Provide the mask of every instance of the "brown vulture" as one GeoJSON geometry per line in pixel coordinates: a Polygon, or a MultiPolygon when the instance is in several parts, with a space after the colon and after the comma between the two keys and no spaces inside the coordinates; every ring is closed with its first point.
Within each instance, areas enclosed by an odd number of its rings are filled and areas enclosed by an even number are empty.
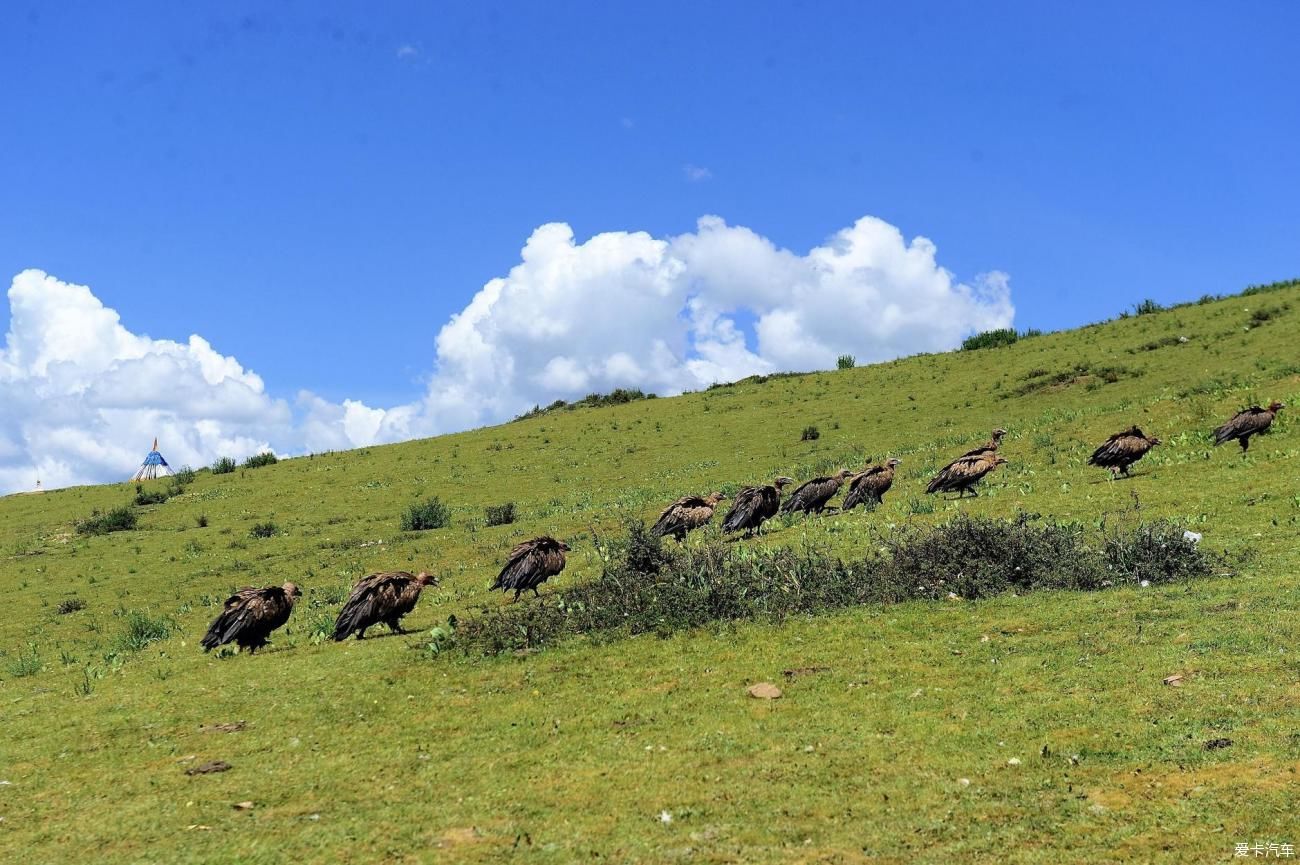
{"type": "Polygon", "coordinates": [[[1243,454],[1248,450],[1250,436],[1264,433],[1271,425],[1278,411],[1285,407],[1284,403],[1274,400],[1265,408],[1253,406],[1236,414],[1233,418],[1215,430],[1214,435],[1216,446],[1233,439],[1239,440],[1243,454]]]}
{"type": "Polygon", "coordinates": [[[778,512],[782,487],[794,483],[792,479],[783,476],[776,478],[771,485],[745,488],[736,494],[732,506],[726,515],[722,527],[724,532],[732,533],[744,530],[748,537],[765,522],[778,512]]]}
{"type": "Polygon", "coordinates": [[[1129,466],[1142,458],[1152,447],[1161,443],[1158,438],[1147,436],[1135,425],[1128,429],[1110,436],[1106,442],[1097,448],[1088,460],[1088,464],[1109,469],[1114,477],[1121,473],[1129,477],[1129,466]]]}
{"type": "Polygon", "coordinates": [[[861,503],[873,508],[883,502],[883,496],[892,486],[895,468],[902,461],[896,458],[891,458],[882,463],[870,466],[852,477],[849,484],[849,490],[841,504],[841,511],[850,510],[861,503]]]}
{"type": "Polygon", "coordinates": [[[992,431],[990,440],[984,444],[965,453],[959,459],[967,457],[979,456],[997,452],[1001,442],[1007,431],[1002,428],[996,428],[992,431]]]}
{"type": "Polygon", "coordinates": [[[386,624],[393,633],[405,633],[399,621],[414,609],[425,586],[438,584],[438,578],[425,572],[414,575],[406,571],[374,573],[361,579],[353,588],[336,621],[332,640],[342,641],[355,633],[358,639],[363,639],[367,629],[380,623],[386,624]]]}
{"type": "Polygon", "coordinates": [[[205,652],[232,642],[251,653],[268,644],[268,635],[285,624],[301,591],[295,584],[288,582],[281,586],[258,588],[248,587],[239,590],[225,601],[221,612],[212,623],[200,643],[205,652]]]}
{"type": "Polygon", "coordinates": [[[964,496],[967,490],[974,496],[978,495],[973,488],[974,484],[1001,465],[1007,463],[1006,459],[994,453],[959,458],[941,470],[927,487],[926,493],[959,491],[959,498],[964,496]]]}
{"type": "Polygon", "coordinates": [[[727,497],[721,492],[715,492],[705,496],[688,496],[679,499],[665,509],[661,514],[651,530],[652,534],[661,537],[671,535],[679,541],[684,541],[687,533],[708,523],[714,515],[718,503],[727,497]]]}
{"type": "Polygon", "coordinates": [[[567,544],[547,535],[519,543],[512,550],[505,565],[490,590],[515,591],[513,601],[517,601],[521,592],[531,589],[539,598],[538,586],[562,571],[566,564],[565,552],[571,550],[567,544]]]}
{"type": "Polygon", "coordinates": [[[781,511],[787,513],[821,513],[825,508],[827,502],[837,493],[844,482],[854,473],[849,470],[843,469],[833,475],[826,477],[818,477],[801,484],[782,504],[781,511]]]}

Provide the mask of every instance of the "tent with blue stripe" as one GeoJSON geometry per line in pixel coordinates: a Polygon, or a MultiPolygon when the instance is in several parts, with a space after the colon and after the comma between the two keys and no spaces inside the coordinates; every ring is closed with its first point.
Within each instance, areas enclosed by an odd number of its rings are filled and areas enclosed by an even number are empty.
{"type": "Polygon", "coordinates": [[[152,448],[137,471],[130,480],[135,481],[149,480],[174,475],[173,471],[159,451],[157,438],[155,437],[152,448]]]}

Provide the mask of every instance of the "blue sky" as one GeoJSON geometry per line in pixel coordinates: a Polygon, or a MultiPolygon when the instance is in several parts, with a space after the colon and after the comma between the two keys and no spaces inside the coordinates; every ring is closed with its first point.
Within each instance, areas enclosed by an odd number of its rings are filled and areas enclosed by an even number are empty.
{"type": "MultiPolygon", "coordinates": [[[[9,5],[0,38],[4,155],[0,160],[0,276],[34,267],[90,289],[134,333],[183,341],[193,332],[262,376],[269,391],[386,405],[420,398],[436,368],[434,337],[487,280],[507,274],[534,228],[568,222],[580,243],[600,231],[643,231],[658,239],[692,232],[700,216],[713,213],[802,255],[866,214],[936,243],[938,264],[966,283],[991,270],[1009,274],[1016,326],[1055,329],[1108,317],[1146,296],[1169,302],[1300,274],[1300,64],[1294,62],[1300,7],[1293,3],[1003,4],[728,3],[560,4],[211,4],[9,5]]],[[[735,310],[735,322],[753,339],[749,312],[735,310]]]]}

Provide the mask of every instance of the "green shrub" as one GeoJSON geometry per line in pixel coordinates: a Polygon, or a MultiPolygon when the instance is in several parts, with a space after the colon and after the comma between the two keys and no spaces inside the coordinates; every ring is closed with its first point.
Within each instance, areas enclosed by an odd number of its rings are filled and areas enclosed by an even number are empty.
{"type": "Polygon", "coordinates": [[[213,463],[211,468],[212,474],[217,475],[229,473],[233,473],[237,467],[237,463],[233,458],[227,457],[221,457],[213,463]]]}
{"type": "Polygon", "coordinates": [[[184,465],[172,478],[171,483],[177,490],[177,495],[184,487],[193,483],[196,478],[196,471],[187,465],[184,465]]]}
{"type": "Polygon", "coordinates": [[[1148,298],[1137,304],[1134,309],[1134,314],[1138,316],[1151,314],[1162,311],[1163,307],[1153,300],[1148,298]]]}
{"type": "Polygon", "coordinates": [[[134,500],[134,505],[141,506],[166,502],[169,497],[168,493],[163,490],[157,490],[145,491],[141,485],[137,484],[134,500]]]}
{"type": "Polygon", "coordinates": [[[246,459],[243,465],[244,469],[253,469],[275,464],[279,461],[275,454],[268,451],[251,456],[246,459]]]}
{"type": "Polygon", "coordinates": [[[17,658],[8,664],[8,670],[12,677],[19,678],[35,675],[43,669],[43,663],[34,643],[28,643],[26,650],[20,649],[17,658]]]}
{"type": "Polygon", "coordinates": [[[195,519],[197,528],[205,528],[210,524],[206,514],[200,514],[195,519]]]}
{"type": "Polygon", "coordinates": [[[1013,344],[1019,339],[1019,334],[1012,328],[1002,328],[981,332],[966,338],[961,345],[961,350],[975,350],[996,347],[1013,344]]]}
{"type": "Polygon", "coordinates": [[[514,523],[517,517],[516,507],[513,501],[498,505],[490,505],[485,508],[485,526],[496,526],[514,523]]]}
{"type": "Polygon", "coordinates": [[[88,535],[101,535],[113,532],[132,530],[136,528],[138,519],[136,513],[128,506],[122,506],[101,514],[98,510],[93,511],[91,517],[76,523],[75,529],[79,534],[88,535]]]}
{"type": "Polygon", "coordinates": [[[85,601],[76,597],[72,597],[64,600],[59,603],[56,608],[57,613],[61,615],[67,615],[80,610],[85,609],[86,605],[85,601]]]}
{"type": "Polygon", "coordinates": [[[837,369],[842,370],[853,369],[856,365],[856,360],[854,356],[849,354],[839,355],[837,359],[837,369]]]}
{"type": "Polygon", "coordinates": [[[810,425],[805,427],[801,433],[801,441],[813,441],[819,439],[821,434],[817,426],[810,425]]]}
{"type": "Polygon", "coordinates": [[[154,642],[166,639],[176,630],[176,623],[167,616],[154,617],[143,611],[137,610],[129,610],[122,614],[125,621],[125,628],[118,636],[114,644],[116,649],[122,652],[137,652],[154,642]]]}
{"type": "Polygon", "coordinates": [[[1100,546],[1088,544],[1079,525],[1034,522],[1034,514],[1010,521],[962,516],[941,526],[900,528],[886,534],[860,558],[846,561],[818,548],[756,548],[713,540],[697,545],[665,549],[638,523],[630,524],[625,538],[611,545],[608,564],[599,578],[548,593],[539,601],[494,608],[455,624],[455,642],[469,654],[490,654],[543,647],[569,635],[607,635],[665,634],[715,623],[748,619],[779,621],[786,617],[870,603],[894,603],[912,599],[983,598],[1002,592],[1044,589],[1091,590],[1122,583],[1163,582],[1209,574],[1211,560],[1191,543],[1182,540],[1181,529],[1171,524],[1148,524],[1105,535],[1100,546]]]}
{"type": "Polygon", "coordinates": [[[435,496],[421,503],[413,503],[401,517],[401,530],[406,531],[419,531],[446,527],[451,524],[450,509],[435,496]]]}
{"type": "Polygon", "coordinates": [[[264,522],[255,524],[250,530],[250,537],[258,539],[264,539],[272,537],[278,532],[278,526],[271,521],[264,522]]]}

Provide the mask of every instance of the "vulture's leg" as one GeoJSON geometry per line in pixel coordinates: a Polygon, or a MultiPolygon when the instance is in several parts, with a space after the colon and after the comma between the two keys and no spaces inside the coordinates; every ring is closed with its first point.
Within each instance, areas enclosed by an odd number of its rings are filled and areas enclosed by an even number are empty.
{"type": "Polygon", "coordinates": [[[366,628],[364,627],[357,632],[357,639],[362,641],[365,637],[365,632],[366,628]]]}
{"type": "Polygon", "coordinates": [[[535,585],[532,589],[536,598],[540,598],[540,596],[537,585],[536,587],[535,585]]]}
{"type": "Polygon", "coordinates": [[[514,597],[511,602],[512,604],[517,602],[521,593],[524,590],[521,588],[516,588],[514,597]]]}
{"type": "Polygon", "coordinates": [[[397,634],[405,634],[408,632],[400,625],[400,619],[394,619],[386,623],[392,633],[397,634]]]}
{"type": "Polygon", "coordinates": [[[978,493],[973,486],[972,488],[971,486],[970,490],[972,497],[978,497],[978,493]]]}
{"type": "Polygon", "coordinates": [[[1240,438],[1241,449],[1243,454],[1247,453],[1249,442],[1250,435],[1245,435],[1240,438]]]}

